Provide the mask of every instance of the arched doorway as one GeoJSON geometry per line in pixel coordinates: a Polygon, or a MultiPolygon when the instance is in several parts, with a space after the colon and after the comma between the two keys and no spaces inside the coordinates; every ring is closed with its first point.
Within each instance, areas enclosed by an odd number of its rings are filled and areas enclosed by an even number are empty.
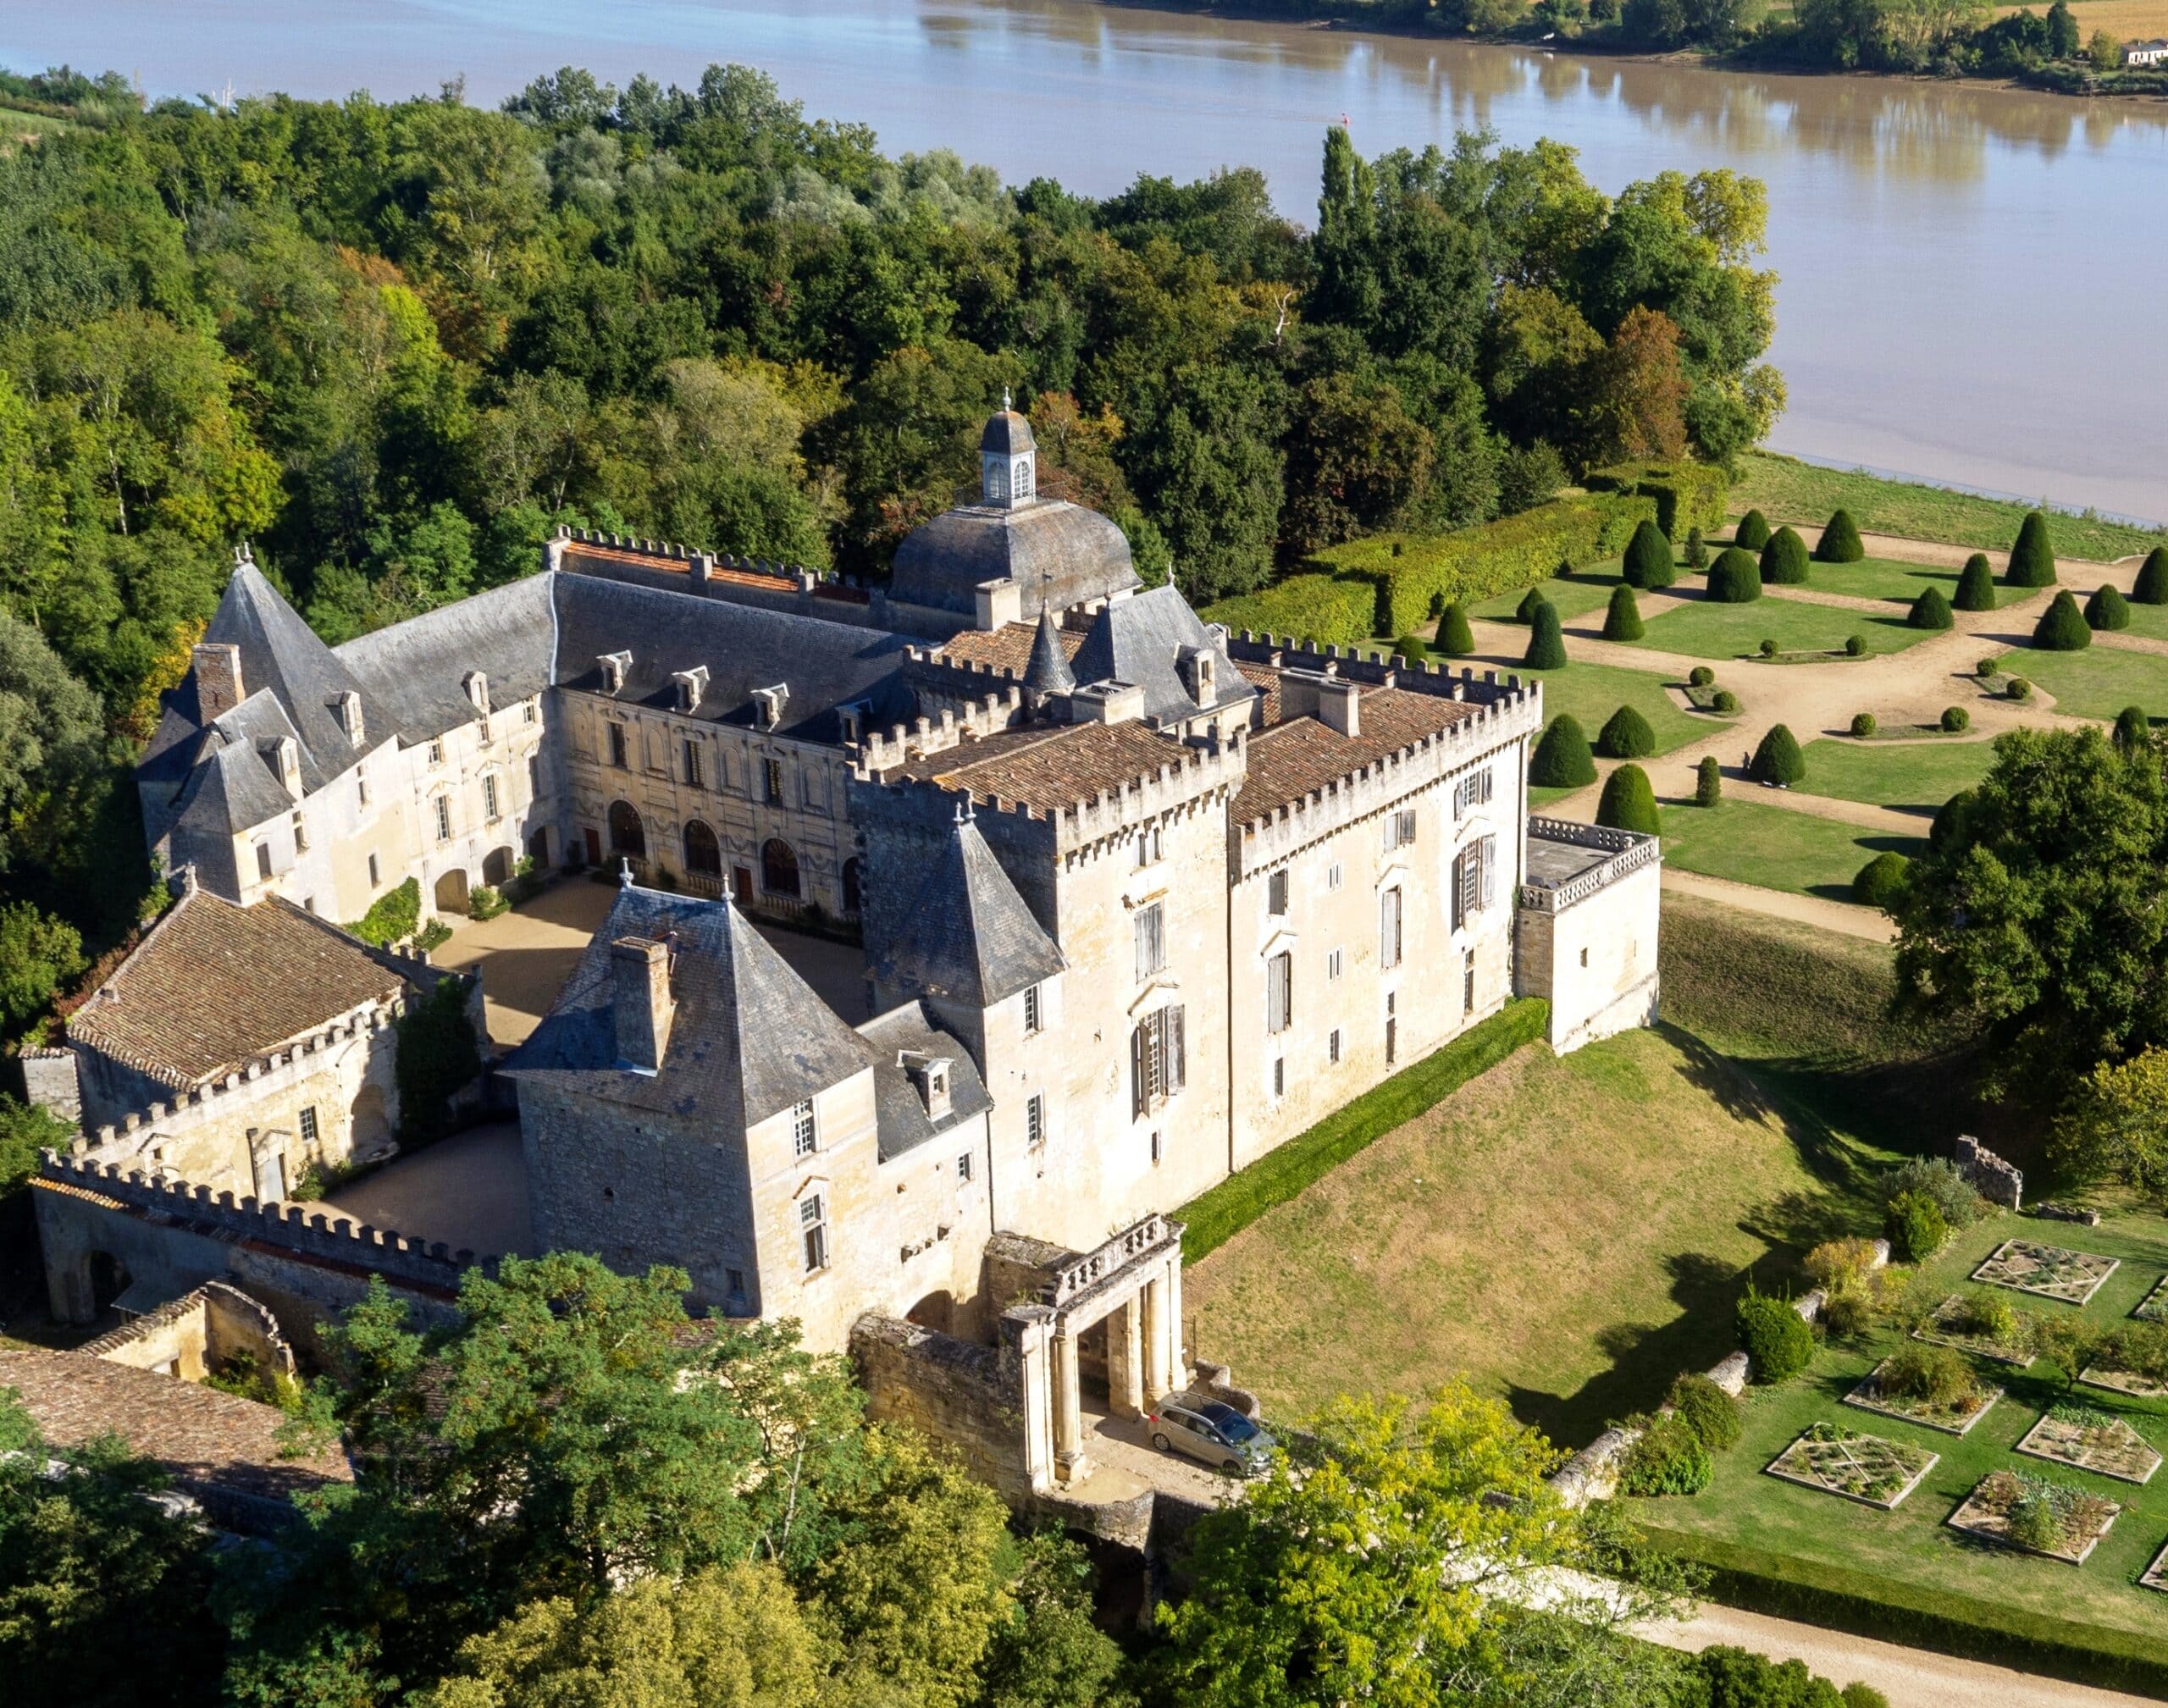
{"type": "Polygon", "coordinates": [[[434,893],[435,910],[440,914],[467,915],[469,910],[469,881],[465,869],[455,867],[444,872],[434,881],[434,893]]]}
{"type": "Polygon", "coordinates": [[[862,898],[860,860],[854,856],[844,860],[841,871],[842,904],[843,913],[848,916],[856,916],[861,910],[862,898]]]}
{"type": "Polygon", "coordinates": [[[953,1334],[955,1306],[952,1294],[948,1290],[939,1290],[926,1295],[911,1307],[905,1315],[909,1322],[944,1335],[953,1334]]]}
{"type": "Polygon", "coordinates": [[[645,860],[646,850],[644,827],[639,813],[629,803],[621,800],[612,803],[608,812],[607,821],[612,854],[639,861],[645,860]]]}
{"type": "Polygon", "coordinates": [[[762,879],[764,889],[768,894],[795,898],[801,893],[798,858],[788,843],[780,838],[772,838],[765,843],[762,850],[762,879]]]}
{"type": "Polygon", "coordinates": [[[363,1086],[354,1103],[351,1117],[351,1153],[356,1158],[371,1158],[393,1148],[393,1132],[388,1118],[385,1095],[378,1085],[363,1086]]]}
{"type": "Polygon", "coordinates": [[[512,878],[515,858],[514,850],[509,846],[501,846],[489,851],[484,860],[483,876],[484,883],[499,888],[512,878]]]}
{"type": "Polygon", "coordinates": [[[684,831],[684,858],[688,874],[719,879],[722,872],[722,858],[718,838],[713,829],[705,822],[695,819],[689,821],[684,831]]]}

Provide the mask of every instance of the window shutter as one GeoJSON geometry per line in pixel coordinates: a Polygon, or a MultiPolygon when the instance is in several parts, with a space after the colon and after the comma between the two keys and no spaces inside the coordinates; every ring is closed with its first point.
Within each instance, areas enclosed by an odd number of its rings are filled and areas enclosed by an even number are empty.
{"type": "Polygon", "coordinates": [[[1162,1011],[1167,1025],[1167,1090],[1170,1094],[1181,1091],[1186,1084],[1186,1063],[1184,1010],[1181,1006],[1172,1006],[1162,1011]]]}
{"type": "Polygon", "coordinates": [[[1467,922],[1467,914],[1464,879],[1468,853],[1464,850],[1455,856],[1452,867],[1450,891],[1451,898],[1452,928],[1457,931],[1463,928],[1467,922]]]}
{"type": "Polygon", "coordinates": [[[1133,1093],[1133,1114],[1142,1116],[1149,1110],[1151,1092],[1148,1066],[1148,1057],[1150,1047],[1148,1035],[1152,1021],[1148,1019],[1133,1030],[1131,1042],[1133,1093]]]}
{"type": "Polygon", "coordinates": [[[1496,836],[1486,836],[1479,843],[1479,906],[1486,910],[1493,905],[1494,888],[1496,836]]]}

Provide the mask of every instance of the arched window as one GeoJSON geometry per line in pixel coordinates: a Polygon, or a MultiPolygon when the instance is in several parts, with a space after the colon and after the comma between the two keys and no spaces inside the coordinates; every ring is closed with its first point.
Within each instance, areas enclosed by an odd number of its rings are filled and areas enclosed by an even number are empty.
{"type": "Polygon", "coordinates": [[[688,821],[684,833],[684,857],[688,872],[719,877],[722,871],[721,852],[717,837],[712,828],[700,820],[688,821]]]}
{"type": "Polygon", "coordinates": [[[841,871],[842,898],[843,910],[846,915],[854,915],[860,913],[862,906],[861,870],[860,859],[854,856],[845,860],[841,871]]]}
{"type": "Polygon", "coordinates": [[[798,859],[788,843],[779,838],[772,838],[764,844],[762,851],[763,888],[770,894],[794,898],[801,895],[798,859]]]}
{"type": "Polygon", "coordinates": [[[646,856],[644,827],[639,814],[629,803],[620,800],[611,804],[607,815],[611,852],[635,860],[644,860],[646,856]]]}

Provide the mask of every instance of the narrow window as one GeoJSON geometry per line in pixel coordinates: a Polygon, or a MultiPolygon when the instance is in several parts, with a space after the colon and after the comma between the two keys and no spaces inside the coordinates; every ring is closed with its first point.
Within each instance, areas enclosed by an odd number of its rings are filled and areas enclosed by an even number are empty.
{"type": "Polygon", "coordinates": [[[1026,989],[1024,995],[1023,1020],[1024,1029],[1026,1035],[1036,1035],[1043,1030],[1043,1020],[1042,986],[1033,985],[1026,989]]]}
{"type": "Polygon", "coordinates": [[[452,833],[448,795],[440,794],[434,799],[433,805],[437,840],[440,843],[450,841],[452,833]]]}
{"type": "Polygon", "coordinates": [[[1046,1136],[1044,1102],[1043,1094],[1035,1094],[1029,1098],[1026,1107],[1026,1130],[1027,1147],[1035,1150],[1043,1146],[1046,1136]]]}
{"type": "Polygon", "coordinates": [[[485,774],[483,779],[483,790],[486,819],[493,823],[501,817],[498,777],[495,772],[485,774]]]}
{"type": "Polygon", "coordinates": [[[1271,873],[1268,881],[1268,913],[1274,916],[1283,916],[1288,912],[1288,872],[1283,869],[1271,873]]]}
{"type": "Polygon", "coordinates": [[[779,759],[770,757],[762,760],[766,800],[780,805],[783,799],[783,768],[779,759]]]}
{"type": "Polygon", "coordinates": [[[304,1143],[312,1147],[317,1143],[318,1136],[318,1125],[317,1110],[312,1105],[302,1108],[300,1112],[298,1122],[300,1136],[304,1143]]]}
{"type": "Polygon", "coordinates": [[[800,1202],[800,1216],[806,1274],[811,1274],[825,1269],[828,1263],[827,1233],[822,1197],[814,1193],[800,1202]]]}
{"type": "Polygon", "coordinates": [[[1341,1032],[1336,1028],[1330,1031],[1328,1043],[1328,1059],[1330,1063],[1336,1064],[1340,1062],[1341,1052],[1341,1032]]]}
{"type": "Polygon", "coordinates": [[[369,884],[373,892],[381,885],[379,859],[378,853],[373,852],[368,855],[368,867],[369,884]]]}
{"type": "Polygon", "coordinates": [[[272,876],[273,870],[271,849],[268,842],[259,842],[255,846],[257,871],[260,878],[267,879],[272,876]]]}
{"type": "Polygon", "coordinates": [[[1163,1137],[1160,1130],[1155,1129],[1151,1130],[1149,1150],[1151,1162],[1155,1167],[1162,1161],[1163,1150],[1163,1137]]]}
{"type": "Polygon", "coordinates": [[[742,1270],[736,1269],[726,1269],[727,1293],[726,1309],[730,1314],[744,1314],[748,1304],[744,1289],[744,1277],[742,1270]]]}
{"type": "Polygon", "coordinates": [[[528,755],[526,762],[529,800],[539,799],[541,793],[540,762],[539,753],[528,755]]]}
{"type": "Polygon", "coordinates": [[[309,845],[307,828],[301,815],[297,811],[291,817],[291,829],[296,853],[306,851],[309,845]]]}
{"type": "Polygon", "coordinates": [[[1266,1022],[1268,1033],[1275,1035],[1287,1030],[1291,1020],[1291,953],[1283,952],[1271,957],[1267,963],[1266,1022]]]}
{"type": "Polygon", "coordinates": [[[1385,1058],[1387,1066],[1392,1065],[1396,1059],[1396,1019],[1390,1017],[1386,1020],[1385,1031],[1385,1058]]]}
{"type": "Polygon", "coordinates": [[[613,721],[606,724],[609,760],[613,766],[622,769],[628,767],[628,749],[625,727],[613,721]]]}
{"type": "Polygon", "coordinates": [[[1337,981],[1342,975],[1342,949],[1335,948],[1329,952],[1327,961],[1327,978],[1331,981],[1337,981]]]}
{"type": "Polygon", "coordinates": [[[1581,967],[1585,969],[1589,965],[1589,949],[1584,946],[1579,952],[1579,961],[1581,967]]]}
{"type": "Polygon", "coordinates": [[[1380,960],[1382,967],[1391,970],[1401,963],[1402,945],[1402,891],[1396,887],[1383,892],[1380,899],[1380,960]]]}
{"type": "MultiPolygon", "coordinates": [[[[530,727],[539,722],[539,696],[528,699],[523,705],[523,721],[530,727]]],[[[738,1273],[733,1270],[732,1274],[738,1273]]]]}
{"type": "Polygon", "coordinates": [[[793,1110],[794,1155],[800,1158],[813,1154],[817,1147],[817,1141],[814,1104],[810,1099],[798,1103],[793,1110]]]}
{"type": "Polygon", "coordinates": [[[1341,887],[1343,880],[1343,868],[1341,863],[1336,861],[1328,867],[1327,879],[1329,890],[1336,891],[1341,887]]]}
{"type": "Polygon", "coordinates": [[[306,911],[313,915],[318,912],[317,898],[313,895],[305,898],[303,904],[306,911]]]}
{"type": "Polygon", "coordinates": [[[1285,1059],[1277,1058],[1273,1062],[1273,1093],[1275,1097],[1285,1097],[1285,1059]]]}
{"type": "Polygon", "coordinates": [[[702,750],[694,740],[687,738],[683,743],[684,781],[689,786],[697,788],[705,786],[702,750]]]}
{"type": "Polygon", "coordinates": [[[428,761],[433,766],[442,766],[445,756],[444,748],[441,738],[430,740],[428,749],[428,761]]]}
{"type": "Polygon", "coordinates": [[[969,1183],[973,1176],[973,1158],[969,1152],[958,1156],[956,1164],[957,1173],[960,1182],[969,1183]]]}
{"type": "Polygon", "coordinates": [[[1162,906],[1155,902],[1138,910],[1133,920],[1136,977],[1140,981],[1160,971],[1164,966],[1164,951],[1162,906]]]}
{"type": "Polygon", "coordinates": [[[1463,951],[1463,1016],[1472,1014],[1475,1005],[1476,974],[1476,962],[1474,949],[1463,951]]]}
{"type": "Polygon", "coordinates": [[[356,773],[357,793],[357,804],[366,808],[369,800],[368,781],[364,769],[357,766],[356,773]]]}

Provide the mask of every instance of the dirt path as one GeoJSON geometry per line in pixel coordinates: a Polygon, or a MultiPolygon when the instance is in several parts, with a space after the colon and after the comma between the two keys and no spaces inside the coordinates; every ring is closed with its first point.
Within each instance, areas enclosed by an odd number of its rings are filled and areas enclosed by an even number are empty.
{"type": "Polygon", "coordinates": [[[1812,925],[1870,942],[1888,942],[1894,940],[1896,928],[1886,915],[1872,908],[1806,895],[1747,885],[1665,865],[1662,876],[1664,890],[1711,900],[1769,916],[1812,925]]]}

